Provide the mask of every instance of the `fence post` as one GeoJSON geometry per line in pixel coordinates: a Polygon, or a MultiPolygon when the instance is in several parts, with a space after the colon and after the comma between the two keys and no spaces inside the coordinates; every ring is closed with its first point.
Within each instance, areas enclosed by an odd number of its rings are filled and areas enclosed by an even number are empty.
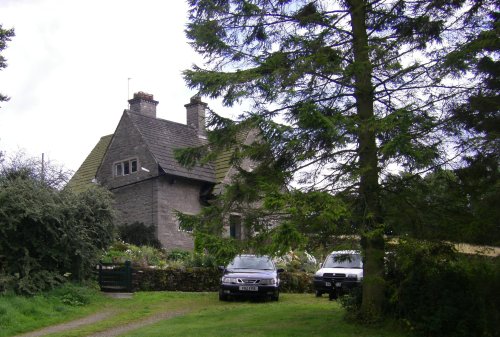
{"type": "Polygon", "coordinates": [[[132,292],[132,276],[131,261],[126,261],[125,264],[125,288],[128,290],[126,291],[132,292]]]}
{"type": "Polygon", "coordinates": [[[102,277],[102,261],[99,261],[99,268],[98,279],[99,285],[102,291],[102,286],[103,282],[102,277]]]}

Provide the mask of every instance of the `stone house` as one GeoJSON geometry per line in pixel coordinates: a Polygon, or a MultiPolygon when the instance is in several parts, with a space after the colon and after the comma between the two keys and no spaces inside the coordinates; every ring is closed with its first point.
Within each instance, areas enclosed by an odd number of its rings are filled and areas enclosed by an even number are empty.
{"type": "MultiPolygon", "coordinates": [[[[189,250],[193,248],[193,239],[189,232],[181,230],[175,213],[177,210],[186,214],[197,214],[218,189],[230,181],[234,170],[229,163],[230,153],[222,155],[212,164],[202,166],[198,165],[188,169],[180,165],[174,158],[174,149],[199,146],[207,143],[205,124],[205,111],[208,105],[196,96],[191,98],[189,103],[185,105],[188,125],[157,118],[156,109],[158,102],[153,99],[153,95],[139,92],[129,101],[130,107],[124,111],[113,135],[103,136],[68,183],[68,187],[78,191],[93,183],[98,183],[106,187],[115,195],[116,225],[129,224],[137,221],[156,228],[157,237],[166,249],[179,248],[189,250]]],[[[241,217],[234,213],[230,218],[226,227],[226,234],[242,240],[244,232],[241,228],[241,217]]],[[[252,141],[257,136],[252,131],[242,137],[244,143],[252,141]]]]}

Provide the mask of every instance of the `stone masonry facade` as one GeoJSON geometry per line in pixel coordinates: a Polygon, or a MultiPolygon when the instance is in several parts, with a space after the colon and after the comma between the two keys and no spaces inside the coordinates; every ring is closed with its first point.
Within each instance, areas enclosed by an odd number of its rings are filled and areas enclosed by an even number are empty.
{"type": "Polygon", "coordinates": [[[205,130],[198,130],[204,124],[206,103],[193,99],[186,107],[191,126],[176,123],[156,118],[156,106],[158,102],[153,100],[153,95],[138,93],[130,102],[131,109],[125,110],[106,151],[96,174],[97,181],[114,193],[115,200],[116,220],[117,225],[130,224],[137,221],[156,228],[157,237],[166,249],[178,248],[192,250],[194,245],[191,234],[180,229],[175,210],[188,214],[198,214],[202,208],[200,193],[209,186],[215,186],[215,174],[208,168],[199,167],[188,172],[173,161],[172,149],[181,146],[199,145],[204,141],[205,130]],[[198,118],[193,117],[194,113],[201,114],[198,118]]]}

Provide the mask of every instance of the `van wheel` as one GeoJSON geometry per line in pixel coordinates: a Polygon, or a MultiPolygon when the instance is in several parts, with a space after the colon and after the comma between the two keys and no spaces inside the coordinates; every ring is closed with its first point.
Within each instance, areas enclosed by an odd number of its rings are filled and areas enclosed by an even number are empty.
{"type": "Polygon", "coordinates": [[[271,296],[271,299],[274,301],[278,301],[279,299],[279,292],[275,293],[277,294],[271,296]]]}
{"type": "Polygon", "coordinates": [[[316,298],[317,297],[321,297],[323,293],[323,292],[316,290],[315,293],[316,298]]]}
{"type": "Polygon", "coordinates": [[[337,298],[338,297],[336,292],[331,292],[333,293],[329,293],[329,298],[330,302],[332,300],[336,300],[337,298]]]}

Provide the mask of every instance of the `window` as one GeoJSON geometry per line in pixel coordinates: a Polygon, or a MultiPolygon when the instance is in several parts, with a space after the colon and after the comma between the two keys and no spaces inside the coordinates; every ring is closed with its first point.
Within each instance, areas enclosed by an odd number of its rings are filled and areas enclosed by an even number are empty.
{"type": "Polygon", "coordinates": [[[230,237],[235,239],[240,240],[242,239],[241,226],[241,216],[232,214],[229,218],[230,232],[230,237]]]}
{"type": "Polygon", "coordinates": [[[122,163],[119,163],[115,165],[115,175],[118,176],[122,176],[123,174],[123,168],[122,163]]]}
{"type": "Polygon", "coordinates": [[[114,164],[114,172],[115,176],[123,176],[138,172],[137,171],[138,166],[137,163],[137,159],[133,158],[135,159],[132,159],[120,162],[114,164]]]}

